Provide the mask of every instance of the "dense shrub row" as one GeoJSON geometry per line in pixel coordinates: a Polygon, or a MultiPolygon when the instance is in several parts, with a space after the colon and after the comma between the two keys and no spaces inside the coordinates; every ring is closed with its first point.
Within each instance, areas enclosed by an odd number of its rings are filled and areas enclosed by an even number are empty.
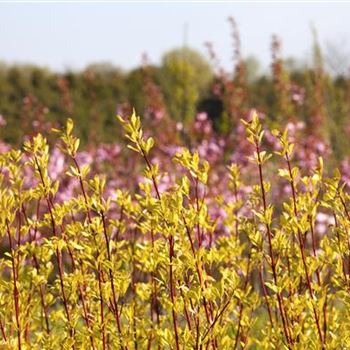
{"type": "Polygon", "coordinates": [[[273,35],[271,42],[271,70],[261,71],[257,59],[248,58],[242,53],[240,36],[234,19],[230,18],[232,33],[232,69],[223,68],[212,44],[207,43],[210,62],[201,53],[185,47],[165,53],[159,65],[151,65],[144,56],[141,66],[127,72],[108,63],[92,64],[82,71],[53,72],[39,67],[0,64],[0,125],[6,124],[6,128],[0,129],[1,140],[18,146],[27,135],[32,135],[33,131],[48,132],[51,128],[64,123],[66,118],[73,115],[77,123],[77,133],[83,145],[95,146],[102,142],[114,142],[122,137],[113,120],[114,112],[131,114],[133,105],[145,118],[145,124],[149,129],[148,119],[168,118],[179,124],[182,139],[191,138],[191,132],[198,112],[205,112],[212,122],[216,133],[225,137],[237,127],[240,119],[248,114],[250,106],[265,114],[267,125],[283,128],[287,122],[303,123],[309,134],[321,138],[331,152],[331,160],[337,164],[349,155],[350,83],[346,59],[337,63],[335,69],[329,70],[330,64],[340,56],[336,51],[322,53],[316,37],[306,64],[283,56],[281,40],[273,35]]]}
{"type": "MultiPolygon", "coordinates": [[[[236,128],[240,142],[231,143],[207,137],[190,150],[169,143],[171,132],[164,147],[155,147],[153,138],[142,131],[140,118],[134,113],[131,117],[118,117],[127,138],[130,150],[125,157],[116,148],[100,147],[92,156],[79,150],[79,139],[74,136],[72,119],[62,130],[54,130],[60,136],[59,147],[51,151],[44,136],[39,134],[25,142],[22,150],[6,149],[0,156],[0,227],[2,247],[0,263],[0,348],[9,349],[308,349],[350,349],[349,325],[350,257],[350,231],[349,194],[339,172],[326,176],[322,158],[317,156],[323,149],[304,148],[302,140],[295,139],[299,126],[291,123],[284,132],[263,130],[258,114],[254,112],[236,128]]],[[[203,115],[197,118],[199,131],[210,130],[210,123],[203,115]]]]}

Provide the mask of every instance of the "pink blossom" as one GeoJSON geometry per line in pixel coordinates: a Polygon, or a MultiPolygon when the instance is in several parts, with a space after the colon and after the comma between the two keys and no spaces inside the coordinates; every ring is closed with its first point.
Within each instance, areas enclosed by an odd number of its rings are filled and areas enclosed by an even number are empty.
{"type": "Polygon", "coordinates": [[[6,120],[3,116],[3,115],[0,114],[0,127],[3,126],[5,126],[7,124],[6,120]]]}
{"type": "Polygon", "coordinates": [[[49,174],[52,179],[54,181],[58,179],[62,174],[65,168],[65,159],[64,155],[58,148],[54,148],[51,154],[48,167],[49,174]]]}

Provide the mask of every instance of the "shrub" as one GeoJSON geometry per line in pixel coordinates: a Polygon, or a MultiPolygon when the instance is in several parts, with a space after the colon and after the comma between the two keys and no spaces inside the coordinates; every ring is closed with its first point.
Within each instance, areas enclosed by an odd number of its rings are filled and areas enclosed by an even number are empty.
{"type": "Polygon", "coordinates": [[[59,195],[66,177],[55,178],[50,171],[50,152],[46,139],[40,134],[25,142],[23,150],[11,149],[0,155],[0,230],[3,243],[0,264],[0,315],[1,347],[5,349],[289,349],[350,349],[349,327],[350,255],[349,227],[350,223],[349,196],[337,170],[330,179],[324,175],[322,158],[309,174],[294,164],[294,144],[289,142],[288,132],[272,131],[280,146],[276,155],[282,161],[277,173],[279,181],[272,175],[277,163],[269,161],[273,155],[264,149],[264,131],[257,114],[253,113],[251,121],[243,121],[252,152],[248,174],[240,165],[230,164],[225,175],[220,174],[218,182],[229,182],[221,195],[210,186],[212,173],[208,162],[200,157],[198,152],[180,148],[173,158],[172,177],[166,187],[162,182],[166,174],[152,156],[154,139],[144,136],[139,117],[134,113],[129,119],[119,118],[128,140],[128,147],[143,160],[143,178],[136,189],[125,187],[106,192],[107,177],[97,173],[79,162],[79,140],[73,135],[73,120],[68,120],[65,129],[55,130],[59,135],[61,148],[70,164],[65,176],[76,182],[75,190],[66,198],[59,195]],[[290,196],[272,193],[276,187],[281,188],[290,196]],[[255,182],[250,188],[246,183],[253,178],[255,182]]]}

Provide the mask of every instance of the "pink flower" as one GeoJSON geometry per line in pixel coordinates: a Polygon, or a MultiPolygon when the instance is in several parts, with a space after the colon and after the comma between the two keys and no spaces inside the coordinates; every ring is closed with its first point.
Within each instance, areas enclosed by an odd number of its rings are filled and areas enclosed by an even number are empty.
{"type": "Polygon", "coordinates": [[[49,165],[48,166],[49,174],[52,179],[54,181],[58,179],[60,175],[62,175],[63,172],[65,168],[65,159],[64,155],[58,148],[54,148],[50,157],[49,165]]]}
{"type": "Polygon", "coordinates": [[[5,126],[7,124],[6,120],[3,116],[3,115],[0,114],[0,126],[5,126]]]}

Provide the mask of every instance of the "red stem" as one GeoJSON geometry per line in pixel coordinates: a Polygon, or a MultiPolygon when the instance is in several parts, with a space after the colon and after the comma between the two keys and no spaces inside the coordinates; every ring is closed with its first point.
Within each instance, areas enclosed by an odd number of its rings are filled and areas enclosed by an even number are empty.
{"type": "MultiPolygon", "coordinates": [[[[70,331],[70,335],[73,339],[74,335],[74,329],[71,324],[71,319],[69,311],[68,302],[66,294],[64,287],[64,271],[62,261],[62,256],[57,246],[56,251],[56,255],[60,281],[60,285],[62,296],[65,312],[69,326],[70,331]]],[[[46,200],[51,222],[54,237],[58,237],[56,229],[56,225],[52,210],[53,208],[51,205],[52,203],[47,195],[44,196],[46,200]]],[[[46,192],[46,186],[42,172],[36,155],[34,158],[39,175],[43,186],[46,192]]],[[[71,347],[74,348],[74,345],[71,347]]]]}
{"type": "MultiPolygon", "coordinates": [[[[236,333],[234,349],[238,348],[237,347],[240,335],[241,324],[244,306],[244,305],[241,299],[239,299],[239,311],[238,324],[238,328],[236,333]]],[[[243,290],[245,294],[248,286],[248,284],[250,271],[251,255],[249,251],[247,266],[246,275],[243,290]]]]}
{"type": "MultiPolygon", "coordinates": [[[[49,319],[48,307],[45,300],[44,294],[44,286],[42,282],[39,287],[39,292],[44,316],[46,329],[46,333],[49,335],[50,334],[49,319]]],[[[38,274],[40,274],[40,267],[35,251],[33,253],[33,260],[34,266],[38,274]]],[[[29,240],[31,244],[34,240],[34,245],[37,245],[36,238],[37,229],[37,225],[35,225],[34,233],[33,238],[30,232],[29,233],[29,240]]],[[[40,210],[40,197],[37,204],[36,217],[38,221],[40,210]]],[[[22,204],[22,211],[26,221],[28,224],[28,218],[24,207],[22,204]]]]}
{"type": "MultiPolygon", "coordinates": [[[[109,267],[108,269],[112,292],[113,304],[114,313],[117,325],[118,332],[121,339],[122,339],[122,332],[120,318],[118,307],[118,304],[116,295],[114,281],[114,277],[112,269],[109,267]]],[[[110,250],[110,244],[108,235],[107,231],[106,220],[105,215],[103,211],[101,211],[101,215],[103,226],[103,231],[106,244],[108,262],[111,264],[112,262],[110,250]]],[[[123,349],[123,346],[120,347],[123,349]]]]}
{"type": "MultiPolygon", "coordinates": [[[[314,298],[314,292],[312,286],[312,282],[309,274],[307,265],[306,261],[304,245],[301,231],[298,226],[298,234],[299,246],[303,264],[307,284],[312,302],[314,298]]],[[[296,192],[293,175],[289,158],[288,153],[285,153],[286,163],[287,161],[288,170],[290,178],[290,182],[292,193],[294,212],[295,218],[298,219],[298,213],[296,196],[296,192]]],[[[312,303],[314,316],[316,325],[321,343],[324,349],[324,341],[320,325],[319,316],[317,313],[316,308],[313,302],[312,303]]]]}
{"type": "Polygon", "coordinates": [[[8,237],[11,253],[12,265],[13,283],[14,287],[13,292],[13,296],[15,307],[15,314],[17,330],[18,348],[18,350],[21,350],[21,335],[20,316],[19,295],[19,293],[17,283],[17,270],[15,261],[16,261],[14,253],[14,249],[11,236],[9,224],[7,218],[6,220],[6,225],[8,237]]]}
{"type": "Polygon", "coordinates": [[[5,342],[7,342],[7,338],[4,326],[1,320],[0,321],[0,327],[2,335],[3,338],[5,342]]]}
{"type": "MultiPolygon", "coordinates": [[[[262,165],[260,153],[260,147],[258,143],[256,143],[256,151],[258,159],[259,176],[261,193],[262,197],[264,214],[266,213],[267,207],[266,194],[263,180],[262,165]]],[[[291,349],[292,342],[287,325],[287,321],[283,304],[281,295],[278,291],[276,294],[283,325],[284,333],[288,344],[288,348],[291,349]]],[[[275,285],[277,286],[277,275],[275,259],[273,252],[272,243],[272,235],[270,227],[267,223],[266,226],[269,248],[269,253],[271,261],[271,266],[275,285]]]]}
{"type": "MultiPolygon", "coordinates": [[[[176,291],[174,286],[173,275],[173,269],[174,245],[174,239],[171,234],[168,239],[169,247],[169,276],[170,292],[170,296],[172,303],[172,311],[173,325],[175,337],[176,349],[178,350],[180,349],[178,333],[177,324],[177,316],[175,308],[175,303],[176,291]]],[[[156,192],[157,199],[161,201],[161,198],[156,179],[153,174],[151,175],[154,188],[156,192]]],[[[146,153],[139,143],[140,148],[144,159],[147,165],[149,171],[151,172],[152,166],[148,158],[146,153]]]]}
{"type": "MultiPolygon", "coordinates": [[[[112,292],[112,298],[113,296],[112,305],[113,313],[115,317],[117,325],[118,332],[121,340],[122,338],[122,334],[121,329],[120,318],[114,283],[114,277],[111,268],[109,268],[109,276],[111,284],[112,292]]],[[[86,209],[86,213],[88,218],[89,223],[91,226],[92,221],[90,209],[89,209],[87,196],[81,173],[80,167],[74,155],[72,159],[75,165],[76,169],[78,173],[78,177],[80,186],[83,196],[86,209]]],[[[109,243],[109,239],[107,233],[107,229],[105,220],[105,216],[102,211],[101,214],[103,225],[103,229],[107,252],[107,256],[110,263],[111,261],[110,248],[109,243]]],[[[103,303],[102,290],[101,266],[99,263],[98,271],[99,279],[99,283],[100,303],[103,303]]],[[[104,317],[103,312],[103,305],[100,305],[101,317],[101,321],[104,317]]],[[[97,249],[97,255],[99,255],[99,248],[95,248],[97,249]]],[[[105,333],[104,335],[104,345],[105,343],[105,333]]],[[[103,326],[103,332],[105,329],[103,326]]],[[[122,350],[123,348],[122,344],[121,346],[122,350]]],[[[95,241],[97,247],[97,242],[95,241]]]]}

